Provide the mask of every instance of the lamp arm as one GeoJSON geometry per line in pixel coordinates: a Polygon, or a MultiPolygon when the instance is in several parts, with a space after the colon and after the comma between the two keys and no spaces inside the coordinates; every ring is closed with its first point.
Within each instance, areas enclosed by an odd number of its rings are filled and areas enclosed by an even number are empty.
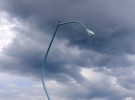
{"type": "Polygon", "coordinates": [[[85,26],[85,25],[78,21],[71,21],[71,22],[59,23],[59,25],[71,24],[72,23],[77,23],[81,25],[86,29],[88,28],[85,26]]]}

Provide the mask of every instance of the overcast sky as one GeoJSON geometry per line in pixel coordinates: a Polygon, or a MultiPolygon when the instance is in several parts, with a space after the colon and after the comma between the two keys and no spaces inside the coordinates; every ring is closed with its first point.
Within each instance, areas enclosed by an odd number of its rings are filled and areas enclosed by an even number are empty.
{"type": "Polygon", "coordinates": [[[45,68],[45,74],[46,84],[50,95],[53,100],[135,100],[135,19],[135,0],[0,0],[0,100],[47,100],[46,96],[43,89],[41,82],[41,68],[42,62],[48,46],[57,24],[58,24],[58,21],[66,22],[71,21],[80,21],[85,25],[91,30],[95,32],[95,36],[90,38],[88,37],[86,32],[83,27],[77,24],[72,24],[59,27],[59,29],[56,36],[48,56],[45,68]]]}

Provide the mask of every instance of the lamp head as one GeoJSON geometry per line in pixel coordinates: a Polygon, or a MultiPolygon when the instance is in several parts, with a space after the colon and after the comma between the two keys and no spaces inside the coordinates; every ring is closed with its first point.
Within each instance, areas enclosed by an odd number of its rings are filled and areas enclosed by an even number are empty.
{"type": "Polygon", "coordinates": [[[95,33],[88,29],[86,29],[87,32],[89,36],[94,36],[95,34],[95,33]]]}

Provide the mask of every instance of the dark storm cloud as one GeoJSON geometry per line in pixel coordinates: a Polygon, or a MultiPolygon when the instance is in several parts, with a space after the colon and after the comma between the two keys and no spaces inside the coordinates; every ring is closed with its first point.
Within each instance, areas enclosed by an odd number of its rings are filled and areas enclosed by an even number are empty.
{"type": "MultiPolygon", "coordinates": [[[[54,29],[58,20],[78,20],[82,22],[96,33],[96,37],[94,39],[90,40],[87,38],[83,36],[78,40],[76,39],[76,35],[73,35],[74,32],[77,32],[71,28],[70,27],[70,26],[65,26],[59,30],[64,30],[64,33],[61,33],[62,38],[68,38],[71,45],[75,44],[82,48],[86,49],[86,48],[95,50],[96,51],[106,53],[116,54],[130,53],[134,53],[135,51],[134,45],[133,42],[134,41],[132,37],[134,37],[134,29],[132,29],[131,24],[127,22],[132,22],[132,19],[128,19],[134,16],[134,11],[128,11],[128,6],[131,5],[131,10],[133,5],[130,3],[134,3],[135,2],[131,1],[126,5],[127,1],[123,1],[123,3],[122,3],[115,1],[107,1],[105,0],[101,2],[92,0],[90,1],[79,1],[77,2],[76,0],[72,1],[68,0],[57,0],[59,1],[50,0],[42,1],[44,0],[36,1],[28,1],[24,0],[20,1],[16,0],[12,0],[9,2],[8,0],[7,4],[7,8],[5,8],[15,16],[20,17],[26,20],[30,17],[32,16],[36,16],[37,18],[36,20],[32,20],[37,22],[39,26],[38,27],[44,31],[45,30],[49,30],[46,28],[52,27],[52,29],[54,29]],[[122,9],[120,8],[125,7],[122,9]]],[[[81,30],[82,34],[86,30],[81,30]]],[[[75,27],[75,25],[72,26],[75,27]]]]}
{"type": "MultiPolygon", "coordinates": [[[[82,22],[96,33],[96,37],[94,39],[90,40],[87,38],[83,36],[78,40],[77,40],[75,35],[73,35],[73,32],[77,32],[69,28],[70,29],[65,28],[61,29],[66,33],[61,33],[62,38],[68,38],[71,46],[73,44],[77,45],[81,48],[87,49],[92,49],[99,52],[115,54],[131,53],[135,53],[134,42],[133,44],[134,39],[131,37],[134,37],[134,29],[130,28],[131,25],[127,22],[132,22],[132,19],[129,19],[130,17],[133,18],[135,15],[134,16],[134,11],[128,11],[128,9],[132,9],[133,7],[132,3],[135,3],[132,1],[128,2],[128,1],[119,2],[115,1],[107,1],[105,0],[101,2],[96,0],[87,1],[65,0],[57,0],[59,1],[51,0],[28,1],[24,0],[19,1],[17,0],[12,0],[7,2],[6,1],[7,5],[6,9],[8,11],[15,16],[20,17],[26,20],[30,17],[32,16],[36,16],[37,18],[38,19],[32,21],[37,21],[37,22],[39,26],[38,27],[43,30],[48,30],[47,26],[53,29],[54,29],[56,24],[58,20],[78,20],[82,22]],[[130,4],[131,8],[128,8],[130,4]]],[[[69,26],[63,26],[65,27],[71,27],[69,26]]],[[[83,30],[80,32],[84,33],[83,30]]],[[[72,26],[75,27],[75,25],[72,26]]]]}

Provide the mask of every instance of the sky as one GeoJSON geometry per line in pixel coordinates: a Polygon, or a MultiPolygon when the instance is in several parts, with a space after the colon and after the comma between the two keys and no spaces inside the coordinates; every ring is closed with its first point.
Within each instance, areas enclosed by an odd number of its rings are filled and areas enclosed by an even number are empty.
{"type": "Polygon", "coordinates": [[[48,91],[52,99],[53,100],[135,100],[135,38],[134,40],[135,34],[135,9],[135,0],[63,0],[0,0],[0,100],[48,100],[44,92],[41,81],[41,67],[46,51],[58,22],[80,21],[87,27],[95,33],[95,37],[88,37],[88,36],[84,28],[78,24],[74,24],[66,25],[59,27],[58,31],[56,35],[49,53],[45,66],[45,79],[48,91]]]}

